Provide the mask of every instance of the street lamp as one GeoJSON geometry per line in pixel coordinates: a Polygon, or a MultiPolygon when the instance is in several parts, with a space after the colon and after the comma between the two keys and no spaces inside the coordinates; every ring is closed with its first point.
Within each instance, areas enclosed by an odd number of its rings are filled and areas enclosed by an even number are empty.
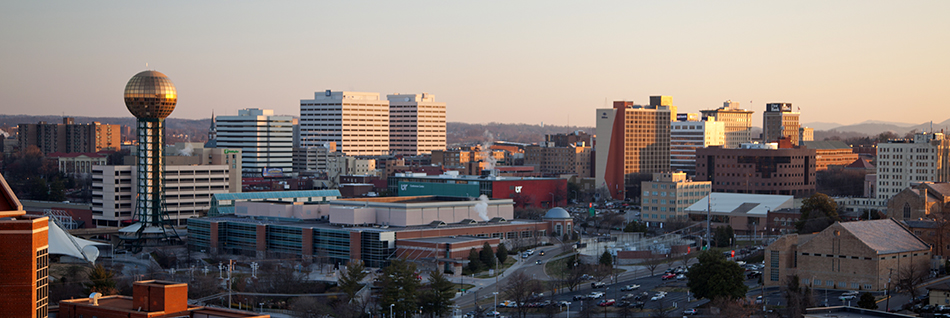
{"type": "Polygon", "coordinates": [[[494,300],[493,311],[497,311],[497,298],[498,292],[492,292],[492,293],[494,296],[494,300]]]}
{"type": "Polygon", "coordinates": [[[394,304],[390,304],[390,318],[393,318],[393,310],[394,304]]]}

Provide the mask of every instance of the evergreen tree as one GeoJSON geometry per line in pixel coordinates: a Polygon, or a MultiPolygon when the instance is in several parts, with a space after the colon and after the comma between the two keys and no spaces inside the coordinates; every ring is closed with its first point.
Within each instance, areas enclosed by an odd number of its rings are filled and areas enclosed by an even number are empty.
{"type": "Polygon", "coordinates": [[[468,268],[472,273],[476,273],[480,271],[482,267],[478,251],[474,248],[470,248],[470,254],[468,258],[469,261],[468,268]]]}
{"type": "Polygon", "coordinates": [[[801,213],[801,218],[796,223],[796,227],[799,233],[808,234],[806,233],[820,232],[835,222],[840,220],[837,210],[837,204],[832,198],[822,193],[817,193],[803,200],[802,205],[800,209],[801,213]]]}
{"type": "Polygon", "coordinates": [[[381,307],[388,308],[392,303],[394,312],[416,312],[418,309],[417,305],[418,301],[418,291],[421,285],[420,281],[417,277],[415,265],[403,259],[390,259],[390,265],[383,269],[381,288],[378,302],[381,307]]]}
{"type": "Polygon", "coordinates": [[[613,262],[613,257],[606,249],[599,259],[599,264],[603,265],[604,266],[612,266],[613,262]]]}
{"type": "Polygon", "coordinates": [[[348,298],[346,299],[353,299],[356,293],[361,287],[361,281],[365,278],[367,274],[363,272],[365,268],[362,261],[358,261],[354,262],[352,261],[348,262],[346,271],[339,279],[338,284],[342,292],[346,294],[348,298]]]}
{"type": "Polygon", "coordinates": [[[489,243],[486,241],[483,245],[479,258],[483,266],[487,268],[491,269],[495,267],[495,256],[493,251],[489,243]]]}
{"type": "Polygon", "coordinates": [[[419,306],[421,306],[423,314],[427,314],[433,317],[447,315],[450,311],[450,307],[455,303],[451,300],[455,295],[455,291],[454,284],[447,279],[440,270],[430,272],[429,283],[425,292],[421,293],[419,306]]]}
{"type": "Polygon", "coordinates": [[[736,262],[727,261],[724,256],[720,253],[709,251],[705,251],[698,256],[699,263],[693,265],[687,273],[688,282],[687,285],[697,298],[702,298],[713,299],[722,297],[735,300],[745,296],[748,288],[744,283],[744,271],[736,262]]]}
{"type": "Polygon", "coordinates": [[[508,251],[504,243],[500,243],[498,246],[497,250],[495,253],[497,259],[499,263],[504,264],[504,263],[507,259],[508,255],[508,251]]]}
{"type": "Polygon", "coordinates": [[[857,304],[858,307],[863,308],[877,310],[878,308],[874,295],[870,293],[866,292],[861,294],[861,296],[857,304]]]}
{"type": "Polygon", "coordinates": [[[107,269],[99,263],[90,271],[88,278],[89,282],[84,284],[86,288],[85,294],[89,294],[96,292],[106,295],[113,295],[118,293],[116,288],[115,273],[107,269]]]}

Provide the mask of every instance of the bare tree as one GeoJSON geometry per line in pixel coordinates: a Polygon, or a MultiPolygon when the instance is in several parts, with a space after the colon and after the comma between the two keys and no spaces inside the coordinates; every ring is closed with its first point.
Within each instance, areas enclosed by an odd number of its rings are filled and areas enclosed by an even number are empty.
{"type": "Polygon", "coordinates": [[[683,267],[686,268],[689,266],[689,261],[693,258],[694,254],[688,253],[684,253],[682,258],[680,260],[682,264],[683,267]]]}
{"type": "Polygon", "coordinates": [[[750,317],[752,314],[754,309],[754,305],[744,299],[733,300],[728,298],[716,298],[711,303],[711,307],[719,308],[720,311],[717,317],[728,318],[735,318],[750,317]]]}
{"type": "Polygon", "coordinates": [[[647,259],[647,261],[645,265],[650,272],[651,273],[650,277],[655,275],[655,271],[658,267],[660,263],[659,255],[656,254],[651,251],[647,259]]]}
{"type": "MultiPolygon", "coordinates": [[[[528,304],[533,297],[533,295],[542,291],[542,286],[536,281],[527,276],[523,271],[519,271],[508,278],[508,281],[504,288],[505,289],[504,293],[507,298],[519,304],[528,304]]],[[[521,318],[525,317],[529,308],[526,306],[517,306],[517,312],[521,318]]]]}
{"type": "Polygon", "coordinates": [[[912,299],[916,298],[919,294],[919,286],[928,278],[928,272],[923,268],[913,263],[898,272],[898,277],[895,286],[901,291],[910,295],[912,299]]]}
{"type": "Polygon", "coordinates": [[[593,314],[595,313],[595,307],[593,299],[587,298],[583,300],[583,301],[581,309],[579,313],[580,317],[589,318],[593,318],[593,314]]]}
{"type": "Polygon", "coordinates": [[[653,302],[653,309],[650,315],[650,317],[657,318],[665,318],[669,317],[668,312],[665,310],[666,308],[665,302],[663,298],[661,298],[653,302]]]}

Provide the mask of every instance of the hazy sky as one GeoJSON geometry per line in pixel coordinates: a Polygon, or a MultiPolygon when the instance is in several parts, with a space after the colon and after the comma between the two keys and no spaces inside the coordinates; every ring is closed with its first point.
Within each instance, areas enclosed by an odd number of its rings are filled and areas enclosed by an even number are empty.
{"type": "Polygon", "coordinates": [[[178,88],[179,102],[172,118],[207,118],[212,114],[234,114],[241,108],[270,108],[281,114],[299,115],[299,101],[325,89],[376,92],[383,94],[429,92],[448,105],[448,121],[594,125],[595,110],[619,99],[647,103],[650,95],[670,95],[681,112],[719,107],[728,98],[753,111],[757,126],[766,102],[790,102],[801,109],[803,122],[836,122],[845,124],[874,120],[918,123],[950,119],[950,1],[652,1],[585,2],[525,1],[370,2],[352,1],[252,2],[226,1],[0,1],[0,114],[129,116],[121,98],[126,81],[146,66],[167,74],[178,88]]]}

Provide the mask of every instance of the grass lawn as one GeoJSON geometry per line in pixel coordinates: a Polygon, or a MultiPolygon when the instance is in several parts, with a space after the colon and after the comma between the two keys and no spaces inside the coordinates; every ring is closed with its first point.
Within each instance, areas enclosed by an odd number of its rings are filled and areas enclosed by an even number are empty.
{"type": "Polygon", "coordinates": [[[512,257],[508,257],[504,263],[500,266],[498,270],[494,275],[490,275],[489,276],[488,271],[484,271],[479,274],[474,277],[478,278],[491,278],[496,276],[503,272],[517,262],[517,260],[516,259],[512,257]]]}

